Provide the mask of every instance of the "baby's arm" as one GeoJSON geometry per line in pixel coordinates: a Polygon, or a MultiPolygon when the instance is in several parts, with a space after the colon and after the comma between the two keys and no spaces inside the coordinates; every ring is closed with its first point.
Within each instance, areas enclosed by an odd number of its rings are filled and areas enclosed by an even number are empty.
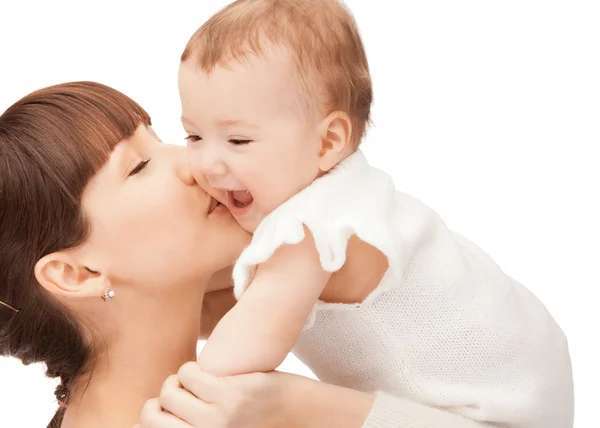
{"type": "Polygon", "coordinates": [[[285,245],[279,248],[267,262],[259,266],[251,283],[237,304],[219,322],[199,356],[198,362],[204,371],[217,376],[229,376],[254,372],[267,372],[275,369],[281,364],[296,342],[315,303],[318,299],[331,274],[323,271],[313,238],[309,231],[305,228],[306,239],[295,245],[285,245]]]}

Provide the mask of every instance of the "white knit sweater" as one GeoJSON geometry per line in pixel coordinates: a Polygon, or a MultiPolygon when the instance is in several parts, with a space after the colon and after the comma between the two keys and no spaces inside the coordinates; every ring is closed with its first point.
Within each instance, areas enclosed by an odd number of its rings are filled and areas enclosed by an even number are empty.
{"type": "Polygon", "coordinates": [[[293,352],[322,380],[366,392],[381,391],[414,402],[445,410],[442,414],[456,417],[457,427],[469,420],[491,423],[508,428],[570,428],[573,423],[573,389],[570,359],[564,334],[540,301],[523,286],[508,276],[481,250],[468,240],[450,230],[432,210],[412,197],[396,191],[388,175],[370,166],[360,150],[276,209],[259,226],[250,245],[241,255],[234,269],[234,285],[237,297],[241,295],[255,266],[266,261],[282,243],[298,243],[304,238],[303,223],[314,235],[323,268],[334,272],[344,264],[348,239],[353,234],[382,251],[388,258],[389,268],[378,287],[362,302],[355,304],[331,304],[318,301],[293,352]]]}
{"type": "Polygon", "coordinates": [[[410,401],[399,397],[395,397],[381,392],[376,394],[374,404],[369,415],[362,426],[362,428],[493,428],[493,425],[482,422],[477,422],[450,412],[410,401]]]}

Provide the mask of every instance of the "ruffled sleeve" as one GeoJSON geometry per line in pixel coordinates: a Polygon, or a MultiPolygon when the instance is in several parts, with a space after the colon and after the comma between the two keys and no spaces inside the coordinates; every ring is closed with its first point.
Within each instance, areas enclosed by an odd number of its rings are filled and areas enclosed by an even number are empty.
{"type": "Polygon", "coordinates": [[[346,259],[346,250],[349,238],[355,233],[364,241],[372,243],[386,253],[383,247],[393,246],[393,242],[385,242],[381,245],[377,245],[381,240],[386,241],[390,236],[389,231],[379,230],[386,222],[378,221],[382,215],[390,211],[385,205],[394,201],[394,186],[387,175],[369,166],[360,150],[341,163],[330,172],[317,180],[282,204],[264,219],[257,229],[250,244],[243,252],[234,267],[233,276],[235,297],[239,299],[251,281],[257,266],[267,261],[279,247],[285,244],[297,244],[305,238],[304,225],[308,228],[313,235],[323,270],[334,272],[342,267],[346,259]]]}

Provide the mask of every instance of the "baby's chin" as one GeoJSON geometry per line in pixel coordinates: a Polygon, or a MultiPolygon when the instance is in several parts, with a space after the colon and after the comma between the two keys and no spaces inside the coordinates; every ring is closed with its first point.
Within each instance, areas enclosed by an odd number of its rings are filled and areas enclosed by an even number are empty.
{"type": "Polygon", "coordinates": [[[250,215],[250,216],[234,217],[242,228],[248,232],[253,234],[256,230],[260,224],[263,218],[258,216],[250,215]]]}

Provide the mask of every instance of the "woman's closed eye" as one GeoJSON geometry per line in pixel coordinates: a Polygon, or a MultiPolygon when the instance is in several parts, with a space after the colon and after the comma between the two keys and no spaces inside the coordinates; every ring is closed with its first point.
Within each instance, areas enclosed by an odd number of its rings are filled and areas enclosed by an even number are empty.
{"type": "Polygon", "coordinates": [[[149,158],[149,159],[141,161],[142,162],[138,163],[136,167],[129,173],[129,177],[133,176],[137,174],[143,170],[149,163],[151,160],[151,158],[149,158]]]}

